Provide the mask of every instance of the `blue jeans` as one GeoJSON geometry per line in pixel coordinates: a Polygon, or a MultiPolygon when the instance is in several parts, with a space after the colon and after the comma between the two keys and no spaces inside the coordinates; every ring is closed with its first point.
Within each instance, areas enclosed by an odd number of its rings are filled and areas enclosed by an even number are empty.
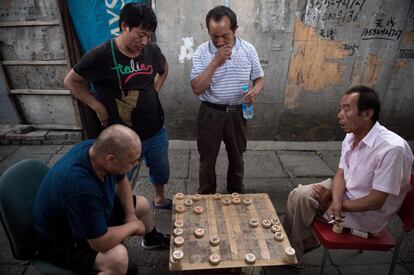
{"type": "Polygon", "coordinates": [[[164,184],[168,183],[170,174],[169,160],[168,155],[168,136],[165,128],[163,127],[152,137],[143,141],[142,142],[142,148],[141,157],[144,163],[149,169],[149,179],[152,184],[164,184]]]}

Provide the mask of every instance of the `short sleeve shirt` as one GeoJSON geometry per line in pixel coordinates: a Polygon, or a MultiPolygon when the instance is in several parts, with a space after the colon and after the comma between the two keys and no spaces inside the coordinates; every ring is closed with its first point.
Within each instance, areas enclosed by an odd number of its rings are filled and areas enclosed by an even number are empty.
{"type": "Polygon", "coordinates": [[[384,192],[389,194],[382,208],[381,209],[356,213],[345,213],[344,226],[347,227],[375,233],[383,229],[400,207],[407,192],[410,188],[410,178],[413,159],[412,151],[406,141],[396,134],[390,131],[376,122],[372,129],[358,145],[352,149],[355,138],[354,134],[347,134],[342,144],[342,151],[339,166],[339,168],[344,170],[344,176],[346,184],[345,199],[352,200],[366,196],[373,189],[384,192]]]}
{"type": "Polygon", "coordinates": [[[107,231],[107,224],[113,207],[115,195],[115,186],[116,182],[122,179],[125,175],[105,175],[103,183],[97,176],[92,168],[88,153],[93,141],[87,140],[75,146],[51,168],[39,187],[33,207],[34,227],[38,237],[47,240],[64,240],[62,241],[92,239],[104,235],[107,231]]]}
{"type": "Polygon", "coordinates": [[[88,52],[84,55],[79,63],[74,66],[73,70],[84,78],[92,82],[98,91],[101,99],[107,108],[110,116],[111,124],[120,123],[126,124],[134,129],[143,140],[151,137],[155,135],[163,125],[164,121],[164,113],[160,102],[158,93],[154,88],[154,80],[157,74],[163,74],[166,60],[159,47],[153,42],[148,43],[147,45],[136,58],[131,58],[123,54],[118,48],[114,40],[110,40],[101,44],[88,52]]]}
{"type": "MultiPolygon", "coordinates": [[[[227,60],[214,72],[209,88],[199,96],[200,100],[218,104],[228,104],[230,105],[241,104],[243,96],[242,91],[242,86],[248,84],[252,81],[264,76],[264,75],[257,52],[254,46],[248,42],[236,37],[235,45],[233,46],[231,59],[227,60]]],[[[209,40],[198,47],[193,56],[191,73],[190,78],[192,80],[205,71],[207,67],[213,59],[217,50],[211,40],[209,40]]]]}

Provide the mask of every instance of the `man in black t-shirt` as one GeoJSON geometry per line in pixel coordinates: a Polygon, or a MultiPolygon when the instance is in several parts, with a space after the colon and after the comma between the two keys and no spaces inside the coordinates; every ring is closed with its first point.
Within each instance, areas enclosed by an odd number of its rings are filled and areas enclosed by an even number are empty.
{"type": "Polygon", "coordinates": [[[157,25],[157,21],[154,11],[145,4],[130,3],[125,5],[121,11],[119,20],[121,34],[114,39],[105,42],[86,53],[81,60],[67,75],[64,82],[66,88],[70,90],[72,95],[93,109],[104,127],[114,124],[119,123],[129,126],[139,135],[142,141],[142,157],[145,164],[149,167],[150,179],[154,186],[155,192],[153,207],[158,208],[171,209],[171,201],[164,196],[164,185],[169,181],[168,138],[164,125],[164,113],[159,98],[159,92],[167,77],[168,71],[168,64],[159,47],[151,41],[151,37],[155,31],[157,25]],[[87,89],[87,81],[91,81],[99,92],[101,102],[92,96],[87,89]]]}

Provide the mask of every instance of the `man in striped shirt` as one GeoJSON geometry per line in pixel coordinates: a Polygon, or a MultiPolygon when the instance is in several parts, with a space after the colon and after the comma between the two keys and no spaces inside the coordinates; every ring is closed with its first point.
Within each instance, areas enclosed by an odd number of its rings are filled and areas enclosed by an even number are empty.
{"type": "Polygon", "coordinates": [[[244,168],[243,153],[246,148],[246,121],[243,117],[241,105],[242,101],[248,104],[253,104],[257,96],[264,87],[264,74],[255,47],[249,43],[235,36],[237,28],[237,19],[235,14],[230,8],[223,6],[218,6],[207,12],[206,23],[210,37],[210,40],[200,45],[196,50],[193,57],[193,64],[191,72],[191,83],[193,91],[201,100],[198,118],[198,134],[197,143],[200,156],[199,179],[199,194],[210,194],[216,192],[216,179],[215,166],[222,139],[225,144],[229,162],[227,177],[227,189],[229,193],[235,192],[244,193],[243,181],[244,168]],[[242,85],[249,85],[252,80],[253,84],[246,95],[242,95],[242,85]]]}

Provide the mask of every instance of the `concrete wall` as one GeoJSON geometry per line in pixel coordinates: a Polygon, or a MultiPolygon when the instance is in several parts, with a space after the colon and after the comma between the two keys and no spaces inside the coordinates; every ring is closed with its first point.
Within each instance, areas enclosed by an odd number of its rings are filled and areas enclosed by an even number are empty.
{"type": "Polygon", "coordinates": [[[196,119],[200,101],[192,92],[189,80],[192,53],[197,46],[209,38],[204,21],[207,11],[217,5],[228,5],[238,14],[239,28],[236,35],[256,45],[265,73],[266,84],[264,90],[257,100],[254,119],[248,123],[249,130],[248,137],[253,140],[337,140],[343,138],[343,133],[336,123],[336,116],[338,103],[345,90],[354,84],[367,84],[377,89],[383,104],[380,122],[409,139],[414,139],[414,94],[412,89],[414,72],[414,2],[410,0],[381,1],[369,0],[332,1],[328,0],[276,0],[248,1],[236,0],[228,1],[208,0],[204,1],[182,0],[153,0],[159,22],[157,41],[167,58],[170,65],[169,77],[161,95],[166,113],[166,123],[171,138],[196,139],[196,119]]]}

